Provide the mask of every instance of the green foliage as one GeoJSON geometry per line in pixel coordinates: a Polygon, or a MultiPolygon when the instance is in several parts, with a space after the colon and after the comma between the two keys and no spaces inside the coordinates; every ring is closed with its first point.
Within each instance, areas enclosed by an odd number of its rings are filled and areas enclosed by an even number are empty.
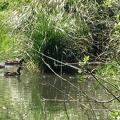
{"type": "Polygon", "coordinates": [[[114,61],[111,62],[102,66],[98,68],[98,74],[100,74],[102,76],[107,76],[114,75],[114,76],[118,74],[119,74],[118,71],[118,66],[116,62],[114,61]]]}
{"type": "Polygon", "coordinates": [[[81,68],[83,68],[78,70],[78,73],[82,73],[82,70],[83,69],[89,60],[89,56],[85,56],[87,57],[84,57],[82,62],[79,62],[79,65],[81,68]]]}
{"type": "Polygon", "coordinates": [[[102,5],[106,6],[111,7],[115,4],[116,4],[116,1],[114,0],[104,0],[104,4],[102,5]]]}
{"type": "Polygon", "coordinates": [[[83,62],[85,65],[89,60],[89,56],[85,56],[87,57],[84,57],[83,62]]]}
{"type": "Polygon", "coordinates": [[[7,30],[3,29],[1,30],[0,31],[0,57],[1,55],[0,59],[4,59],[10,57],[12,57],[18,54],[18,48],[14,45],[18,45],[17,44],[12,37],[12,40],[8,35],[8,34],[7,30]]]}
{"type": "MultiPolygon", "coordinates": [[[[78,44],[77,46],[76,42],[78,41],[80,35],[84,35],[85,34],[87,35],[88,30],[89,31],[87,24],[86,24],[83,19],[79,20],[79,18],[76,19],[74,14],[70,13],[70,15],[67,15],[63,8],[61,8],[61,5],[65,3],[64,2],[59,4],[44,4],[44,2],[37,3],[33,1],[33,2],[25,8],[19,17],[18,15],[19,19],[17,21],[19,20],[20,25],[15,25],[16,23],[13,25],[12,26],[14,29],[14,26],[18,26],[16,30],[15,28],[16,35],[19,31],[20,32],[26,36],[28,37],[28,40],[23,41],[24,45],[26,45],[26,41],[28,46],[32,46],[30,44],[32,43],[33,50],[27,50],[26,53],[27,53],[34,59],[35,63],[38,63],[39,57],[38,51],[39,52],[41,52],[58,60],[62,60],[61,59],[63,55],[63,60],[67,62],[75,62],[78,57],[81,53],[83,47],[87,45],[86,42],[87,41],[82,40],[83,45],[78,44]],[[26,14],[27,14],[26,18],[24,18],[26,14]],[[76,46],[74,45],[75,43],[76,45],[76,46]],[[74,59],[73,57],[74,55],[74,59]]],[[[72,6],[74,6],[76,2],[72,2],[72,6]]]]}
{"type": "Polygon", "coordinates": [[[109,114],[110,120],[119,120],[120,118],[120,112],[113,112],[109,114]]]}
{"type": "Polygon", "coordinates": [[[4,11],[3,10],[7,9],[9,4],[7,0],[4,0],[0,1],[0,11],[4,11]]]}
{"type": "Polygon", "coordinates": [[[83,68],[85,64],[86,65],[89,60],[89,56],[86,56],[84,57],[82,62],[79,62],[80,67],[81,65],[83,68]]]}
{"type": "MultiPolygon", "coordinates": [[[[94,60],[98,59],[97,55],[100,55],[99,60],[110,58],[112,60],[113,54],[113,51],[111,55],[111,45],[120,38],[115,34],[119,32],[119,24],[115,27],[115,17],[116,15],[119,22],[119,12],[116,8],[118,7],[118,3],[113,2],[109,0],[97,0],[96,2],[93,0],[84,1],[76,0],[70,0],[69,2],[66,0],[61,2],[55,3],[52,1],[47,1],[47,2],[43,0],[39,1],[25,0],[18,0],[20,1],[14,0],[15,1],[10,0],[8,1],[6,0],[2,6],[7,3],[9,4],[9,9],[13,10],[10,15],[11,17],[9,21],[7,21],[10,26],[10,31],[14,31],[13,38],[14,36],[17,38],[17,42],[21,44],[23,49],[22,53],[26,55],[37,64],[39,63],[39,52],[43,53],[56,59],[59,60],[63,59],[64,62],[77,62],[85,56],[89,56],[94,60]],[[111,32],[115,29],[115,33],[111,32]]],[[[117,46],[118,50],[120,48],[117,46]]],[[[113,48],[116,49],[116,46],[113,48]]],[[[82,63],[85,64],[85,62],[82,63]]]]}
{"type": "MultiPolygon", "coordinates": [[[[2,60],[10,58],[8,57],[13,57],[18,54],[18,46],[15,45],[19,45],[18,44],[12,36],[11,38],[10,32],[11,28],[10,30],[7,23],[7,20],[9,16],[9,11],[7,8],[6,10],[4,9],[0,11],[0,57],[1,55],[0,59],[2,60]]],[[[6,1],[1,1],[5,3],[4,4],[8,2],[6,1]]]]}

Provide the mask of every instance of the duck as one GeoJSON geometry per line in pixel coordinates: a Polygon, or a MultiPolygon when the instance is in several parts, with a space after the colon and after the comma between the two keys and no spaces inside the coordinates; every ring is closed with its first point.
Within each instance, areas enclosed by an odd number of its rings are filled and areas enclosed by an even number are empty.
{"type": "Polygon", "coordinates": [[[18,67],[16,72],[11,72],[9,71],[4,73],[4,76],[20,76],[21,74],[21,72],[20,72],[22,69],[22,67],[20,66],[18,67]]]}
{"type": "Polygon", "coordinates": [[[25,61],[22,57],[22,59],[18,61],[16,60],[7,60],[5,61],[5,65],[22,65],[23,61],[25,64],[25,61]]]}
{"type": "Polygon", "coordinates": [[[0,65],[0,68],[5,68],[5,66],[4,65],[0,65]]]}

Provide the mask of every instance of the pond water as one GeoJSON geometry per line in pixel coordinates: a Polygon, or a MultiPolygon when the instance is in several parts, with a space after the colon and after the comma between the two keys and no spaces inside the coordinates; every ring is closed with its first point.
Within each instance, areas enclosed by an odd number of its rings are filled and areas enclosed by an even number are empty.
{"type": "Polygon", "coordinates": [[[101,100],[104,98],[104,101],[112,97],[104,91],[102,87],[95,87],[96,83],[94,79],[89,77],[81,78],[79,76],[75,75],[63,75],[64,81],[60,78],[53,74],[47,74],[35,73],[24,67],[24,69],[20,72],[22,73],[20,77],[15,77],[17,78],[11,77],[4,77],[4,72],[9,70],[14,71],[18,68],[15,66],[7,66],[3,69],[0,69],[0,120],[108,120],[109,109],[112,110],[114,105],[114,108],[116,110],[120,108],[120,105],[116,104],[117,102],[114,101],[109,104],[99,104],[89,99],[89,97],[90,96],[101,100]],[[79,82],[84,79],[86,79],[82,82],[79,82]],[[86,94],[89,95],[89,96],[84,95],[86,94]]]}

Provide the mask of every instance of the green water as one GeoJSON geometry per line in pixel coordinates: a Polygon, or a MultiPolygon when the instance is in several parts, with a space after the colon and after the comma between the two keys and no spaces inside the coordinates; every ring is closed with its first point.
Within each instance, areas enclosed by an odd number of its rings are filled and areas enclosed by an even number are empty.
{"type": "MultiPolygon", "coordinates": [[[[83,82],[83,83],[78,82],[80,78],[74,75],[63,75],[63,76],[68,82],[65,81],[53,74],[48,74],[34,73],[26,68],[22,69],[21,74],[20,78],[16,78],[10,77],[6,78],[3,73],[6,71],[10,70],[11,71],[15,71],[17,67],[16,66],[10,67],[12,66],[7,66],[6,68],[2,69],[0,69],[0,120],[69,120],[100,120],[104,120],[108,119],[108,115],[109,111],[107,107],[110,106],[110,110],[114,104],[114,102],[109,104],[105,107],[104,106],[100,104],[96,104],[95,102],[88,102],[88,98],[85,97],[81,91],[80,93],[81,90],[86,92],[88,94],[93,97],[96,97],[100,99],[104,98],[105,99],[109,98],[109,95],[105,94],[105,93],[102,88],[96,89],[95,88],[95,81],[91,79],[91,80],[83,82]],[[79,90],[79,91],[75,88],[76,86],[79,90]]],[[[120,106],[117,105],[116,108],[117,110],[120,106]]]]}

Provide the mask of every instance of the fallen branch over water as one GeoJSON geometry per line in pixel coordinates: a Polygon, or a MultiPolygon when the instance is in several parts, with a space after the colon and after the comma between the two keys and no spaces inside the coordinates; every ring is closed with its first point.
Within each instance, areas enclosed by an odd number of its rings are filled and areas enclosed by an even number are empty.
{"type": "Polygon", "coordinates": [[[62,99],[44,99],[40,101],[44,102],[48,101],[59,102],[91,102],[104,103],[109,103],[116,99],[117,98],[120,98],[120,96],[116,96],[116,98],[112,98],[112,99],[104,101],[100,101],[96,99],[92,100],[90,100],[86,101],[77,99],[75,100],[70,100],[64,99],[66,100],[62,99]]]}

